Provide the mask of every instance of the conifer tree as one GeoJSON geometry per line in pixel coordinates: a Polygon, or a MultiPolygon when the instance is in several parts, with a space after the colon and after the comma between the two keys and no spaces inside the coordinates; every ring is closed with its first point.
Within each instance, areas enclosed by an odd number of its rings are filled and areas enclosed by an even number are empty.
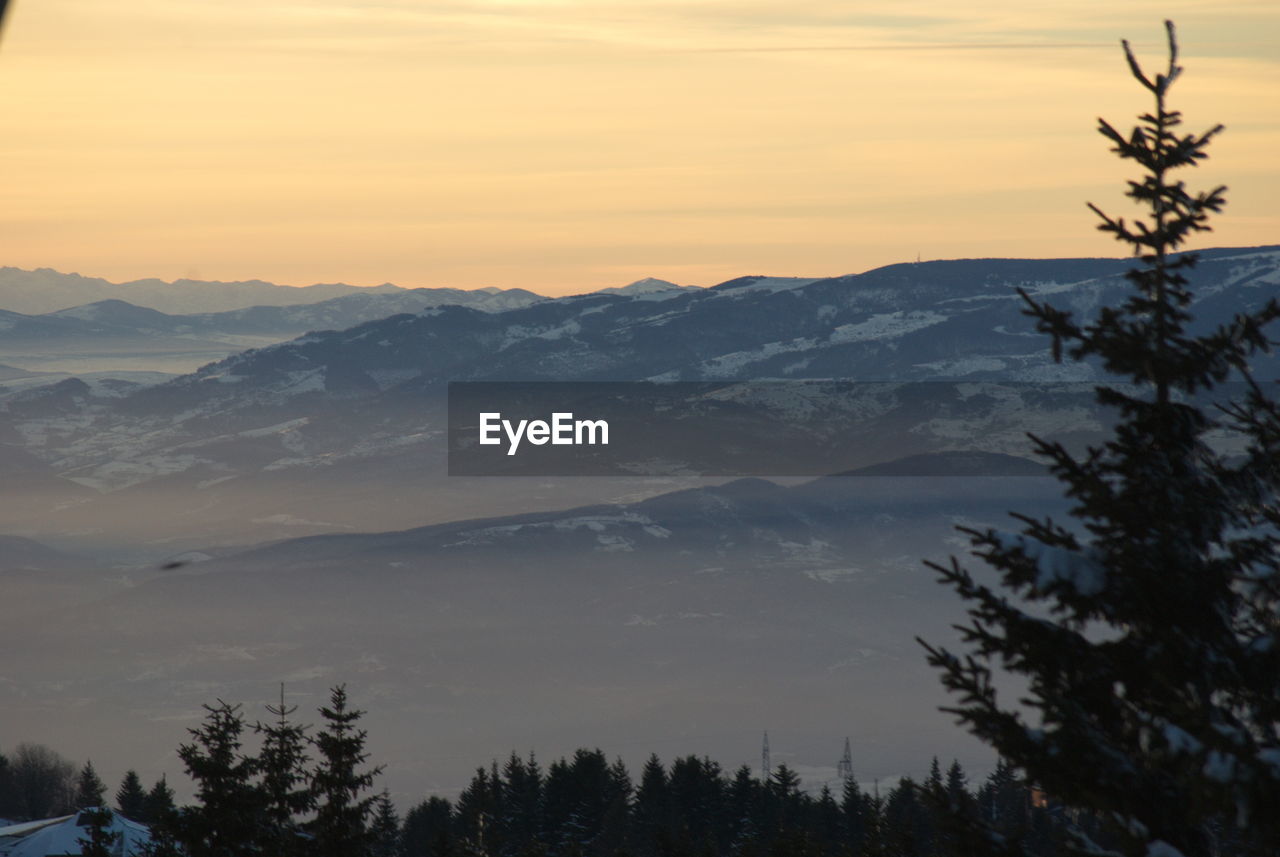
{"type": "Polygon", "coordinates": [[[267,706],[267,711],[276,717],[272,722],[255,724],[254,731],[263,737],[258,762],[265,805],[266,838],[268,850],[280,857],[302,853],[303,843],[299,836],[299,818],[313,809],[314,801],[307,775],[306,727],[289,721],[297,706],[285,706],[283,684],[279,706],[267,706]]]}
{"type": "Polygon", "coordinates": [[[444,857],[454,852],[451,833],[452,821],[452,806],[448,800],[434,796],[410,809],[405,818],[402,831],[402,850],[406,857],[444,857]]]}
{"type": "Polygon", "coordinates": [[[119,857],[116,848],[120,841],[120,834],[111,830],[113,815],[111,809],[95,804],[95,808],[83,810],[76,821],[85,828],[89,835],[78,839],[81,857],[119,857]]]}
{"type": "Polygon", "coordinates": [[[375,800],[372,825],[371,824],[372,847],[370,851],[371,857],[396,857],[400,852],[400,820],[391,799],[388,791],[384,789],[375,800]]]}
{"type": "Polygon", "coordinates": [[[119,814],[132,821],[141,822],[146,822],[146,810],[147,794],[136,771],[130,769],[125,774],[115,795],[115,805],[119,814]]]}
{"type": "MultiPolygon", "coordinates": [[[[1118,381],[1095,388],[1098,402],[1119,414],[1111,439],[1076,458],[1060,445],[1032,439],[1073,502],[1073,525],[1018,515],[1020,533],[968,530],[974,553],[999,573],[999,586],[981,583],[955,559],[936,570],[970,605],[962,656],[928,645],[929,659],[959,702],[948,711],[1056,800],[1106,818],[1111,852],[1136,857],[1207,857],[1215,852],[1214,827],[1218,819],[1239,818],[1248,845],[1262,853],[1280,853],[1280,579],[1277,546],[1280,427],[1276,407],[1249,375],[1250,362],[1273,345],[1265,326],[1280,317],[1276,299],[1202,336],[1189,333],[1189,271],[1196,256],[1174,252],[1224,204],[1224,188],[1192,195],[1172,172],[1199,163],[1220,126],[1198,135],[1179,134],[1180,115],[1166,104],[1169,90],[1181,72],[1173,26],[1167,23],[1169,60],[1167,70],[1150,79],[1124,42],[1129,69],[1155,102],[1128,136],[1101,119],[1099,129],[1122,158],[1135,160],[1145,172],[1127,191],[1149,214],[1133,223],[1101,213],[1101,229],[1133,247],[1142,263],[1128,274],[1133,295],[1121,306],[1105,307],[1089,323],[1023,294],[1039,330],[1052,336],[1054,357],[1095,358],[1118,381]],[[993,672],[1002,667],[1023,678],[1027,688],[1022,710],[998,701],[993,672]],[[1246,393],[1211,413],[1192,398],[1239,378],[1246,393]],[[1214,427],[1237,434],[1246,452],[1236,461],[1214,452],[1205,436],[1214,427]]],[[[1081,836],[1082,848],[1101,849],[1081,836]]]]}
{"type": "Polygon", "coordinates": [[[476,853],[488,853],[492,843],[497,812],[496,796],[500,787],[484,767],[479,767],[469,784],[459,795],[455,808],[455,813],[459,837],[476,853]]]}
{"type": "Polygon", "coordinates": [[[263,793],[256,783],[257,761],[241,752],[241,736],[246,727],[239,704],[233,705],[218,699],[217,706],[205,705],[206,717],[202,726],[189,730],[193,741],[179,747],[178,754],[195,785],[196,806],[186,807],[174,820],[176,838],[189,857],[236,857],[260,854],[265,823],[263,793]]]}
{"type": "Polygon", "coordinates": [[[156,825],[170,820],[176,809],[174,799],[174,792],[167,784],[166,778],[162,775],[156,782],[146,796],[142,822],[151,825],[156,825]]]}
{"type": "Polygon", "coordinates": [[[849,849],[855,853],[861,853],[868,834],[868,816],[870,812],[867,797],[862,791],[851,771],[844,779],[840,804],[844,829],[844,841],[849,849]]]}
{"type": "Polygon", "coordinates": [[[316,802],[316,816],[309,826],[314,838],[308,853],[324,857],[365,857],[372,845],[369,824],[375,797],[366,795],[382,767],[360,770],[369,757],[365,747],[367,732],[356,725],[365,712],[348,708],[345,686],[339,685],[331,689],[330,706],[319,709],[325,724],[312,741],[319,756],[311,777],[312,794],[316,802]]]}
{"type": "Polygon", "coordinates": [[[144,847],[141,857],[184,857],[178,845],[177,832],[178,813],[175,806],[173,790],[168,786],[163,774],[147,794],[144,806],[144,817],[140,820],[149,826],[151,838],[150,843],[144,847]]]}
{"type": "Polygon", "coordinates": [[[540,767],[532,753],[527,763],[513,752],[504,767],[500,784],[502,812],[497,826],[502,842],[501,854],[512,857],[539,842],[542,824],[542,777],[540,767]]]}
{"type": "Polygon", "coordinates": [[[77,778],[73,802],[76,809],[100,808],[105,806],[106,787],[96,772],[90,759],[82,768],[77,778]]]}
{"type": "Polygon", "coordinates": [[[667,849],[670,843],[670,796],[666,771],[657,754],[651,754],[642,769],[640,782],[636,792],[634,809],[635,821],[634,825],[639,853],[644,857],[650,857],[667,849]]]}
{"type": "Polygon", "coordinates": [[[736,855],[754,854],[757,849],[761,835],[760,825],[761,795],[762,787],[749,765],[742,764],[737,770],[727,789],[726,797],[728,822],[732,831],[728,847],[729,853],[736,855]]]}

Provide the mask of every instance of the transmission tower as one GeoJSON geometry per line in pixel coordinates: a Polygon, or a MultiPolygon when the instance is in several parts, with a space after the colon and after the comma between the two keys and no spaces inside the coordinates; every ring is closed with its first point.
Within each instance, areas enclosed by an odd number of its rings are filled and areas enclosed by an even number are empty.
{"type": "Polygon", "coordinates": [[[853,771],[850,742],[848,737],[845,738],[843,755],[837,766],[837,776],[842,782],[847,782],[853,779],[853,771]]]}

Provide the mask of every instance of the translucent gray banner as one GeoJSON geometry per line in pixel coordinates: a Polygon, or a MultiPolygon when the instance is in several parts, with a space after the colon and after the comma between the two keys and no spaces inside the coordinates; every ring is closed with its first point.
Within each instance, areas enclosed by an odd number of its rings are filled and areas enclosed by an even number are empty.
{"type": "Polygon", "coordinates": [[[449,384],[449,474],[464,476],[654,476],[677,475],[726,476],[910,475],[915,476],[1044,476],[1044,466],[1033,458],[1029,433],[1078,449],[1102,436],[1107,421],[1094,400],[1092,383],[910,382],[801,381],[729,382],[457,382],[449,384]]]}

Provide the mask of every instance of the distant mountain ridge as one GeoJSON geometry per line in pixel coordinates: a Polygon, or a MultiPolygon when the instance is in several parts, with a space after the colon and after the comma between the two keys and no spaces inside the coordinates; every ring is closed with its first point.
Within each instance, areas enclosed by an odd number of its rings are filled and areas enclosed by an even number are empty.
{"type": "Polygon", "coordinates": [[[401,289],[394,292],[362,291],[312,303],[276,306],[263,305],[212,313],[170,314],[114,297],[42,314],[26,314],[0,309],[0,330],[7,341],[26,340],[56,344],[58,340],[149,335],[204,337],[282,334],[297,336],[312,330],[340,329],[398,314],[415,313],[441,305],[462,305],[485,312],[504,311],[536,303],[546,298],[522,289],[466,292],[452,289],[401,289]]]}
{"type": "MultiPolygon", "coordinates": [[[[442,306],[411,317],[398,316],[238,355],[173,383],[179,388],[219,379],[205,394],[275,390],[284,396],[282,383],[296,387],[303,373],[322,388],[380,390],[396,387],[406,392],[451,380],[724,380],[766,378],[848,378],[860,380],[974,379],[1088,381],[1096,374],[1087,364],[1054,364],[1043,338],[1024,315],[1017,286],[1086,317],[1130,287],[1123,274],[1133,263],[1122,259],[1069,259],[1061,260],[963,260],[894,265],[860,274],[816,280],[751,277],[650,302],[645,295],[592,294],[543,302],[503,312],[485,313],[459,306],[442,306]]],[[[1201,327],[1225,322],[1242,307],[1260,303],[1280,286],[1280,247],[1205,251],[1191,276],[1197,297],[1193,310],[1201,327]]]]}
{"type": "MultiPolygon", "coordinates": [[[[575,296],[490,312],[450,304],[383,318],[233,355],[184,376],[128,394],[72,382],[14,394],[0,404],[0,439],[41,465],[46,484],[71,481],[94,492],[146,498],[152,489],[176,498],[150,507],[157,519],[252,521],[253,538],[263,539],[343,527],[362,529],[423,521],[428,500],[453,515],[490,489],[444,479],[444,386],[458,380],[672,380],[841,379],[898,383],[948,380],[971,386],[946,397],[902,396],[847,438],[848,454],[826,472],[838,472],[910,455],[966,450],[1013,455],[1025,454],[1027,429],[1084,439],[1100,427],[1077,398],[1030,400],[1018,392],[994,394],[979,385],[1008,382],[1082,382],[1083,396],[1101,373],[1092,363],[1054,363],[1047,340],[1023,313],[1018,286],[1086,320],[1128,293],[1129,259],[996,260],[907,263],[829,279],[746,277],[707,289],[575,296]],[[276,499],[264,509],[264,484],[276,499]],[[339,500],[348,496],[365,497],[363,505],[339,500]],[[424,488],[444,481],[437,495],[424,488]]],[[[1196,327],[1215,327],[1280,290],[1280,246],[1205,250],[1191,274],[1196,327]]],[[[79,515],[62,529],[92,529],[92,508],[76,495],[50,499],[55,515],[29,500],[12,506],[30,532],[79,515]]],[[[795,404],[747,384],[726,391],[738,405],[784,413],[795,404]]],[[[1257,361],[1260,379],[1280,376],[1275,356],[1257,361]]]]}
{"type": "Polygon", "coordinates": [[[181,279],[171,282],[150,278],[121,283],[43,268],[30,271],[12,267],[0,267],[0,308],[29,315],[47,313],[112,299],[170,314],[216,313],[261,306],[283,307],[314,303],[352,295],[395,295],[406,292],[433,295],[432,305],[445,302],[469,303],[482,294],[494,295],[509,292],[533,295],[525,290],[482,289],[474,291],[448,288],[430,289],[407,289],[388,283],[372,287],[358,287],[340,283],[320,284],[298,287],[280,285],[260,280],[228,282],[181,279]]]}
{"type": "MultiPolygon", "coordinates": [[[[173,315],[206,315],[240,310],[293,307],[358,297],[374,305],[379,299],[399,308],[382,314],[387,315],[397,311],[416,311],[410,307],[450,304],[467,305],[489,310],[521,306],[547,298],[528,289],[487,287],[477,289],[437,288],[407,288],[388,283],[364,288],[335,282],[298,287],[257,280],[227,282],[181,279],[170,282],[152,278],[116,283],[100,278],[42,268],[31,270],[0,266],[0,309],[27,315],[62,313],[81,307],[115,300],[173,315]]],[[[594,293],[633,295],[680,291],[700,288],[649,277],[622,286],[601,288],[594,293]]]]}

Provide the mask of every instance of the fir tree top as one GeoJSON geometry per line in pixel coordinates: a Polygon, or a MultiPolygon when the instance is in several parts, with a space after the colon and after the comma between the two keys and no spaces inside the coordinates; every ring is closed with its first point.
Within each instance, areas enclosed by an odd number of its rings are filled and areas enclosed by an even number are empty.
{"type": "Polygon", "coordinates": [[[1127,192],[1149,215],[1131,223],[1099,212],[1101,227],[1140,253],[1142,264],[1128,274],[1134,293],[1121,306],[1104,307],[1090,323],[1022,294],[1040,331],[1051,335],[1055,357],[1096,358],[1121,382],[1097,387],[1097,400],[1120,416],[1111,439],[1076,458],[1060,445],[1031,438],[1074,503],[1070,526],[1017,514],[1020,533],[967,529],[976,556],[1000,573],[998,587],[980,582],[956,561],[933,568],[970,603],[970,624],[959,628],[968,651],[963,657],[927,644],[929,659],[959,703],[948,711],[1051,795],[1072,807],[1095,811],[1114,821],[1110,833],[1123,855],[1206,857],[1215,851],[1215,830],[1234,820],[1246,841],[1271,854],[1280,849],[1280,545],[1276,498],[1280,483],[1280,413],[1249,374],[1250,358],[1274,346],[1266,327],[1280,317],[1276,299],[1203,336],[1188,333],[1189,270],[1196,256],[1173,252],[1223,206],[1224,187],[1193,195],[1171,173],[1200,163],[1220,126],[1198,135],[1179,135],[1180,114],[1167,105],[1168,91],[1181,72],[1173,24],[1167,23],[1169,58],[1166,70],[1150,79],[1124,42],[1128,69],[1155,100],[1128,137],[1102,119],[1098,128],[1122,158],[1135,160],[1146,172],[1127,192]],[[999,704],[993,675],[999,667],[1022,677],[1028,689],[1018,708],[999,704]],[[1241,380],[1244,394],[1211,413],[1191,395],[1218,388],[1228,378],[1241,380]],[[1246,454],[1231,460],[1207,444],[1210,429],[1234,433],[1246,454]]]}

